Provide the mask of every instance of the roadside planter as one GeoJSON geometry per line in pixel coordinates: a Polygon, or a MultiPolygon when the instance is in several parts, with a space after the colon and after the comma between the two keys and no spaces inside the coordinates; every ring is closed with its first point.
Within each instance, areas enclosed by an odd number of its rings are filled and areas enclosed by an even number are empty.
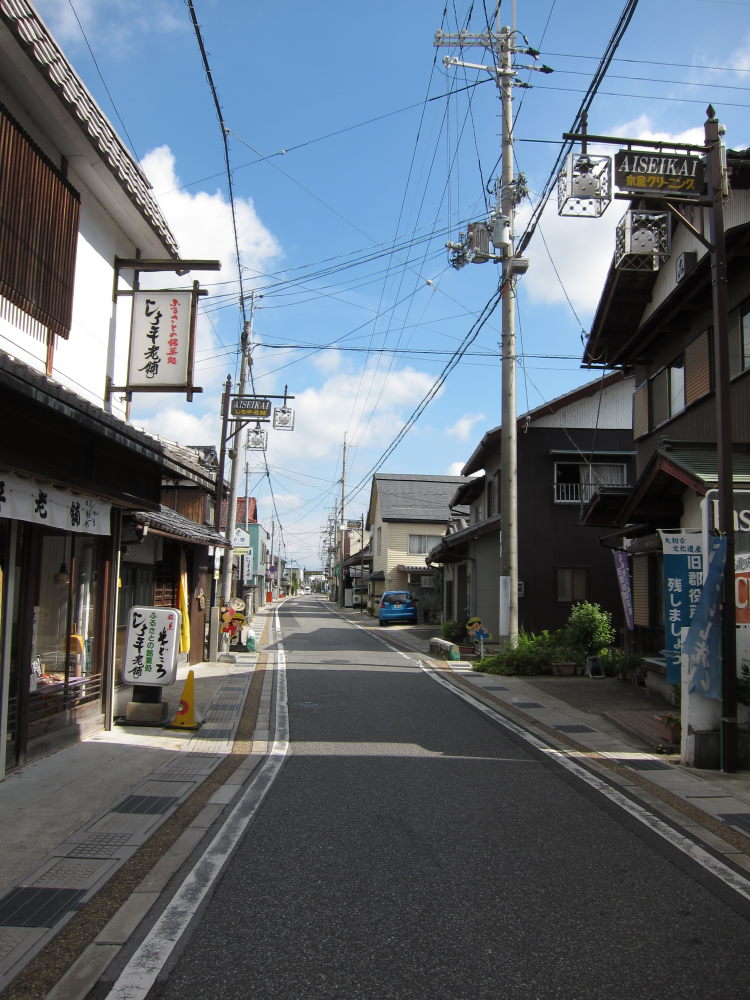
{"type": "Polygon", "coordinates": [[[561,662],[553,662],[551,665],[553,675],[560,676],[573,676],[576,672],[576,664],[572,661],[563,661],[561,662]]]}
{"type": "Polygon", "coordinates": [[[659,736],[667,743],[676,745],[680,743],[681,733],[681,721],[679,717],[669,714],[656,716],[659,726],[659,736]]]}

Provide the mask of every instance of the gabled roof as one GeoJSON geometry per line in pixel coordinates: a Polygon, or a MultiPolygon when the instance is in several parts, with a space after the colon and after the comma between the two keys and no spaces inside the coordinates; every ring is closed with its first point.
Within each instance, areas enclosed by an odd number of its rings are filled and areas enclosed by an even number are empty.
{"type": "MultiPolygon", "coordinates": [[[[718,453],[715,446],[708,444],[692,444],[685,442],[666,442],[656,450],[633,488],[615,487],[603,487],[595,493],[583,512],[582,523],[588,526],[622,526],[633,523],[652,523],[658,526],[673,526],[679,523],[682,512],[682,498],[686,489],[692,489],[701,497],[710,489],[718,487],[718,453]]],[[[734,486],[746,488],[750,485],[750,449],[738,447],[732,451],[732,477],[734,486]]]]}
{"type": "MultiPolygon", "coordinates": [[[[620,370],[576,388],[517,417],[517,428],[522,431],[535,422],[558,412],[566,407],[586,398],[592,397],[624,379],[625,375],[620,370]]],[[[500,455],[501,427],[498,426],[486,432],[475,450],[462,469],[463,476],[468,476],[485,468],[488,455],[500,455]]]]}
{"type": "Polygon", "coordinates": [[[374,521],[376,504],[383,521],[402,521],[446,524],[450,515],[450,502],[458,486],[467,481],[466,477],[387,474],[376,474],[372,480],[370,507],[368,514],[368,525],[374,521]]]}

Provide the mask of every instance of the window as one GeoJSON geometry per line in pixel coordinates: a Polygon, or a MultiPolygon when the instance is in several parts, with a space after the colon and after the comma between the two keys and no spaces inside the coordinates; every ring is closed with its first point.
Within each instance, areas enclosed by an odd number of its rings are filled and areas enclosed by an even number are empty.
{"type": "Polygon", "coordinates": [[[650,384],[651,388],[651,426],[656,427],[666,422],[685,408],[685,372],[684,357],[682,355],[653,377],[650,384]]]}
{"type": "MultiPolygon", "coordinates": [[[[651,431],[666,423],[690,405],[711,392],[711,341],[710,330],[705,330],[685,347],[685,353],[637,387],[633,397],[633,433],[636,440],[647,435],[651,431]]],[[[742,329],[739,309],[734,316],[734,326],[731,326],[730,349],[733,353],[734,374],[741,369],[739,339],[742,329]]],[[[748,343],[746,364],[750,367],[750,343],[748,343]]],[[[748,309],[748,338],[750,341],[750,309],[748,309]]]]}
{"type": "Polygon", "coordinates": [[[486,485],[486,500],[487,518],[491,517],[495,513],[494,490],[494,479],[488,479],[486,485]]]}
{"type": "Polygon", "coordinates": [[[556,462],[555,470],[554,499],[556,503],[587,503],[598,487],[609,485],[626,485],[627,481],[626,467],[624,463],[594,463],[588,464],[581,462],[556,462]]]}
{"type": "Polygon", "coordinates": [[[587,600],[587,583],[588,571],[584,568],[557,568],[557,601],[567,603],[575,603],[587,600]]]}
{"type": "Polygon", "coordinates": [[[376,555],[380,556],[382,549],[382,530],[381,526],[378,526],[376,532],[376,555]]]}
{"type": "Polygon", "coordinates": [[[58,336],[67,338],[70,333],[80,197],[57,168],[41,151],[4,107],[0,105],[0,260],[0,294],[58,336]]]}
{"type": "Polygon", "coordinates": [[[750,304],[730,312],[729,324],[730,375],[735,376],[750,367],[750,304]]]}
{"type": "Polygon", "coordinates": [[[437,545],[441,540],[442,536],[434,535],[423,535],[409,534],[409,546],[408,550],[409,554],[424,555],[437,545]]]}

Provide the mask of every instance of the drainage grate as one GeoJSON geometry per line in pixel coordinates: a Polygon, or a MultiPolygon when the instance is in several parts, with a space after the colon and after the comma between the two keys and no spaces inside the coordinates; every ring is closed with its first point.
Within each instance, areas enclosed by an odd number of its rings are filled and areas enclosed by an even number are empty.
{"type": "Polygon", "coordinates": [[[656,760],[645,759],[641,758],[628,758],[626,759],[619,759],[618,763],[632,768],[638,770],[671,770],[670,765],[664,763],[656,760]]]}
{"type": "Polygon", "coordinates": [[[196,739],[228,741],[234,738],[235,728],[214,729],[210,724],[205,724],[200,730],[196,731],[194,735],[196,739]]]}
{"type": "Polygon", "coordinates": [[[116,813],[141,814],[147,814],[152,815],[165,813],[179,803],[178,797],[162,796],[130,795],[113,808],[112,812],[116,813]]]}
{"type": "Polygon", "coordinates": [[[95,834],[82,843],[77,845],[68,851],[68,857],[98,858],[102,859],[118,857],[122,853],[122,849],[131,839],[131,834],[95,834]]]}
{"type": "Polygon", "coordinates": [[[580,724],[567,724],[563,725],[558,725],[554,727],[558,731],[571,734],[574,733],[591,733],[595,731],[590,727],[580,724]]]}
{"type": "Polygon", "coordinates": [[[67,912],[72,909],[85,894],[86,889],[22,887],[13,890],[0,900],[0,925],[22,927],[52,927],[67,912]]]}
{"type": "Polygon", "coordinates": [[[740,814],[719,814],[719,819],[726,824],[729,824],[737,827],[750,834],[750,814],[746,813],[742,813],[740,814]]]}
{"type": "Polygon", "coordinates": [[[512,702],[513,706],[517,708],[543,708],[544,706],[540,703],[533,701],[529,702],[512,702]]]}

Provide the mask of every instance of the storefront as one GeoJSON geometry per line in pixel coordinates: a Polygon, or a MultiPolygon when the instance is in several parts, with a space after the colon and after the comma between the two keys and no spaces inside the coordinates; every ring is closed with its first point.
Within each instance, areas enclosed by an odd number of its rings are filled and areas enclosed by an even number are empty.
{"type": "Polygon", "coordinates": [[[114,680],[114,644],[122,517],[127,510],[158,510],[164,457],[157,441],[0,352],[0,775],[31,759],[104,727],[110,718],[114,680]]]}
{"type": "Polygon", "coordinates": [[[119,520],[108,502],[7,471],[0,473],[0,611],[2,615],[3,719],[6,769],[47,751],[72,735],[79,736],[103,726],[109,683],[105,665],[107,652],[107,608],[112,599],[113,567],[113,520],[119,520]]]}

